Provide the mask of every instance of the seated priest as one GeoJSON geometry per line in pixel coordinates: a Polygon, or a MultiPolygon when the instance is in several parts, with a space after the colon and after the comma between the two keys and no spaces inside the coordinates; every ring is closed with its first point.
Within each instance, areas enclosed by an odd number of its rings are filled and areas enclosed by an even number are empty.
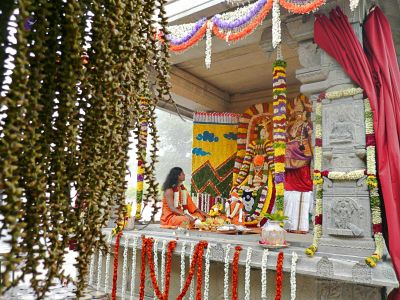
{"type": "Polygon", "coordinates": [[[160,221],[161,225],[176,226],[180,226],[184,223],[191,225],[193,225],[196,220],[205,220],[208,216],[206,213],[198,209],[194,203],[189,193],[184,186],[183,183],[185,179],[185,175],[183,171],[180,167],[173,167],[170,171],[162,187],[164,192],[162,212],[160,221]]]}

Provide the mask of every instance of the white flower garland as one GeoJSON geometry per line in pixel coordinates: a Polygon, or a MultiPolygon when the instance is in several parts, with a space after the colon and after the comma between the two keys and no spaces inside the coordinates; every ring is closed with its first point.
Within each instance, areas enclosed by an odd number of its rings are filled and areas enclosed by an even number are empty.
{"type": "Polygon", "coordinates": [[[182,245],[180,260],[181,258],[181,266],[180,283],[180,291],[182,291],[185,281],[185,263],[186,245],[186,241],[184,241],[182,245]]]}
{"type": "MultiPolygon", "coordinates": [[[[192,300],[194,299],[194,281],[193,279],[190,285],[190,290],[189,299],[192,300]]],[[[194,253],[195,244],[193,243],[191,243],[190,254],[190,262],[192,261],[194,253]]]]}
{"type": "Polygon", "coordinates": [[[267,268],[269,251],[268,249],[264,249],[262,257],[261,268],[261,298],[262,300],[266,300],[267,298],[267,268]]]}
{"type": "Polygon", "coordinates": [[[89,274],[88,285],[92,285],[93,283],[94,276],[95,260],[95,254],[93,253],[92,257],[91,255],[91,260],[89,270],[89,274]]]}
{"type": "Polygon", "coordinates": [[[164,289],[165,279],[165,266],[166,252],[167,240],[163,240],[162,246],[161,257],[161,279],[160,290],[163,294],[164,289]]]}
{"type": "Polygon", "coordinates": [[[329,179],[334,180],[342,180],[344,181],[357,180],[365,176],[365,170],[363,169],[361,170],[356,170],[348,172],[340,172],[332,171],[334,172],[329,172],[328,177],[329,179]]]}
{"type": "Polygon", "coordinates": [[[213,23],[210,19],[207,23],[206,38],[205,60],[205,65],[207,69],[210,69],[211,65],[212,44],[212,33],[213,23]]]}
{"type": "Polygon", "coordinates": [[[105,282],[104,291],[106,293],[108,292],[109,284],[109,277],[110,265],[111,253],[110,248],[112,239],[112,235],[110,234],[107,241],[107,247],[108,245],[106,260],[105,278],[105,282]]]}
{"type": "Polygon", "coordinates": [[[128,255],[129,243],[129,237],[125,235],[125,239],[123,257],[123,265],[122,284],[122,288],[121,292],[122,296],[121,299],[124,300],[125,298],[126,288],[127,270],[128,255]]]}
{"type": "Polygon", "coordinates": [[[224,21],[234,22],[234,21],[242,18],[249,14],[252,9],[257,5],[257,2],[254,2],[254,3],[244,6],[241,7],[232,11],[221,14],[217,14],[216,16],[220,19],[224,21]]]}
{"type": "Polygon", "coordinates": [[[350,7],[351,11],[353,11],[357,8],[359,4],[359,0],[350,0],[350,7]]]}
{"type": "Polygon", "coordinates": [[[98,264],[97,277],[97,281],[96,290],[100,291],[101,278],[102,272],[102,268],[103,254],[101,250],[99,250],[98,253],[98,264]]]}
{"type": "Polygon", "coordinates": [[[281,42],[281,28],[280,9],[279,0],[273,0],[272,15],[272,42],[273,48],[276,48],[281,42]]]}
{"type": "Polygon", "coordinates": [[[296,252],[292,252],[291,269],[290,281],[291,287],[291,300],[295,300],[296,298],[296,266],[298,258],[298,256],[296,252]]]}
{"type": "Polygon", "coordinates": [[[246,263],[245,268],[245,300],[250,300],[250,280],[251,264],[252,248],[250,247],[248,248],[247,249],[246,263]]]}
{"type": "Polygon", "coordinates": [[[224,300],[229,300],[229,253],[231,248],[231,244],[227,244],[225,249],[224,266],[224,300]]]}
{"type": "Polygon", "coordinates": [[[207,248],[205,256],[205,262],[204,281],[204,293],[203,298],[204,300],[208,300],[209,290],[209,280],[210,274],[209,276],[210,262],[210,255],[211,249],[210,244],[207,248]]]}
{"type": "Polygon", "coordinates": [[[325,99],[333,100],[341,98],[348,97],[363,93],[363,89],[361,88],[348,88],[350,89],[341,90],[326,92],[325,97],[327,98],[325,99]]]}
{"type": "Polygon", "coordinates": [[[191,32],[194,28],[196,24],[197,23],[188,23],[186,24],[182,24],[178,25],[168,26],[168,30],[173,37],[177,39],[180,39],[184,37],[191,32]]]}
{"type": "Polygon", "coordinates": [[[138,238],[139,237],[135,236],[133,242],[132,248],[133,252],[132,257],[132,264],[131,281],[130,296],[130,300],[134,300],[133,295],[135,287],[135,283],[136,267],[136,258],[137,252],[138,238]]]}
{"type": "MultiPolygon", "coordinates": [[[[153,249],[153,256],[154,266],[155,276],[158,282],[159,277],[158,258],[158,239],[156,239],[154,240],[153,249]]],[[[157,300],[158,298],[155,291],[154,292],[154,300],[157,300]]],[[[162,288],[161,286],[160,288],[162,288]]]]}

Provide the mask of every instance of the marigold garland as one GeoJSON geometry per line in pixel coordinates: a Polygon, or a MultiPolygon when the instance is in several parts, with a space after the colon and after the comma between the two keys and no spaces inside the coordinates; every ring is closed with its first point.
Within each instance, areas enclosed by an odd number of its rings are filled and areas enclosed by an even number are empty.
{"type": "Polygon", "coordinates": [[[283,252],[279,252],[277,261],[276,272],[276,291],[275,300],[279,300],[281,299],[282,289],[283,274],[282,270],[283,268],[284,254],[283,252]]]}
{"type": "Polygon", "coordinates": [[[284,160],[286,147],[286,87],[287,89],[286,80],[286,68],[287,64],[285,61],[277,59],[273,65],[273,106],[274,110],[273,121],[273,140],[274,156],[275,176],[274,180],[276,189],[276,198],[275,207],[278,213],[283,214],[284,206],[284,182],[285,164],[284,160]]]}
{"type": "Polygon", "coordinates": [[[325,4],[327,2],[324,0],[316,0],[313,2],[305,4],[299,5],[296,4],[286,0],[280,0],[280,5],[292,13],[303,14],[309,13],[316,10],[321,6],[325,4]]]}
{"type": "Polygon", "coordinates": [[[120,239],[122,235],[122,232],[121,232],[117,234],[115,242],[114,253],[113,273],[112,290],[111,299],[114,300],[116,299],[117,284],[118,270],[118,259],[119,249],[120,239]]]}
{"type": "MultiPolygon", "coordinates": [[[[202,262],[202,257],[204,252],[204,248],[207,248],[208,244],[206,241],[200,241],[196,246],[193,255],[190,267],[188,276],[186,280],[183,288],[180,294],[178,295],[177,300],[182,300],[183,298],[186,294],[188,290],[197,267],[197,272],[199,267],[199,262],[203,263],[202,262]],[[201,258],[198,257],[201,256],[201,258]]],[[[201,298],[201,283],[201,279],[198,278],[198,284],[196,293],[196,299],[202,299],[201,298]],[[198,296],[200,294],[200,298],[197,298],[198,296]],[[200,287],[199,285],[200,282],[200,287]]]]}
{"type": "Polygon", "coordinates": [[[170,45],[169,50],[175,52],[181,52],[193,46],[199,42],[204,36],[206,34],[207,28],[207,22],[205,22],[197,33],[190,39],[186,42],[179,45],[170,45]]]}
{"type": "Polygon", "coordinates": [[[144,237],[146,236],[142,236],[142,242],[141,261],[141,266],[140,281],[139,296],[139,300],[143,300],[144,299],[145,281],[146,271],[145,273],[146,263],[146,252],[148,241],[149,240],[144,237]]]}
{"type": "Polygon", "coordinates": [[[237,300],[238,298],[238,291],[237,293],[238,287],[238,267],[240,252],[243,249],[239,246],[235,246],[235,251],[232,263],[232,300],[237,300]]]}

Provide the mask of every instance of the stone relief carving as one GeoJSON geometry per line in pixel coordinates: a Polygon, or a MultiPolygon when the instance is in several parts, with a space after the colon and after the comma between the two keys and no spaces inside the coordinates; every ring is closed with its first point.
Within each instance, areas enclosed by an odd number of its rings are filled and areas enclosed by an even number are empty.
{"type": "Polygon", "coordinates": [[[224,249],[221,244],[217,243],[216,245],[211,248],[211,260],[218,261],[224,261],[225,250],[224,249]]]}
{"type": "Polygon", "coordinates": [[[328,278],[332,277],[334,273],[333,270],[333,262],[329,260],[330,259],[326,256],[323,256],[317,264],[317,274],[323,277],[328,277],[328,278]]]}
{"type": "Polygon", "coordinates": [[[363,235],[363,230],[360,225],[362,220],[364,217],[364,213],[363,208],[359,206],[354,198],[338,198],[334,199],[331,205],[331,222],[329,230],[329,234],[332,234],[348,236],[354,236],[359,237],[363,235]]]}
{"type": "Polygon", "coordinates": [[[343,115],[339,115],[335,123],[334,123],[329,136],[330,138],[330,143],[333,144],[337,144],[352,143],[354,136],[354,125],[350,122],[345,120],[349,118],[347,118],[343,115]]]}
{"type": "Polygon", "coordinates": [[[364,263],[357,263],[353,266],[352,271],[352,279],[354,282],[363,283],[371,283],[372,281],[372,273],[371,268],[364,263]]]}
{"type": "MultiPolygon", "coordinates": [[[[324,147],[331,147],[338,148],[336,147],[365,146],[364,116],[361,112],[363,111],[363,105],[362,100],[353,100],[351,101],[335,100],[331,103],[326,103],[323,107],[323,141],[324,147]]],[[[352,151],[353,157],[359,158],[355,156],[354,151],[352,151]]]]}

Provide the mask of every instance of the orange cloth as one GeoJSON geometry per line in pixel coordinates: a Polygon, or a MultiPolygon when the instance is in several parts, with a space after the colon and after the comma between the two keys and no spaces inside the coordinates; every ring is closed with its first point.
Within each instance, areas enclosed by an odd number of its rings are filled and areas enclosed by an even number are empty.
{"type": "MultiPolygon", "coordinates": [[[[189,222],[189,220],[187,216],[178,215],[171,211],[169,207],[167,199],[164,196],[163,200],[162,213],[160,220],[160,224],[162,225],[175,226],[179,226],[185,221],[189,222]]],[[[199,212],[196,212],[197,208],[187,190],[182,190],[179,192],[186,192],[187,194],[187,200],[188,210],[191,215],[196,218],[202,219],[203,218],[199,212]]],[[[179,210],[183,213],[183,210],[176,208],[179,210]]]]}

